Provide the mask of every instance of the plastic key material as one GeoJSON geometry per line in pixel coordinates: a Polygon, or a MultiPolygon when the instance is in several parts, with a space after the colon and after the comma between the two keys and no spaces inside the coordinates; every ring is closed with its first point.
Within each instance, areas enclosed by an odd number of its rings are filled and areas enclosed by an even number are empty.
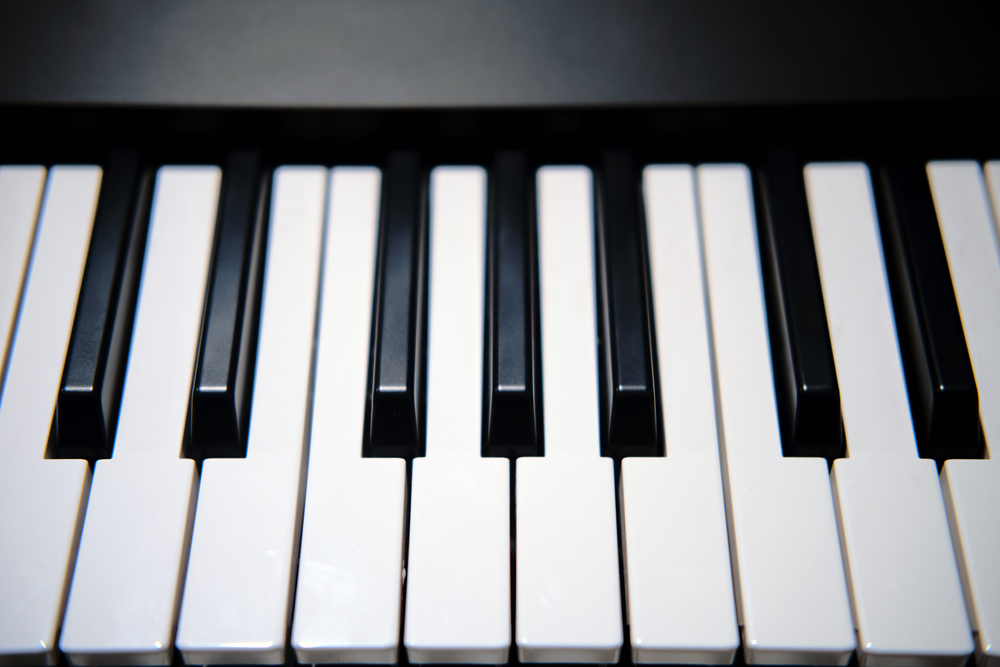
{"type": "Polygon", "coordinates": [[[811,231],[801,167],[794,153],[787,151],[770,152],[758,174],[759,243],[769,325],[776,394],[784,455],[835,458],[845,455],[839,392],[811,231]]]}
{"type": "Polygon", "coordinates": [[[259,297],[266,210],[265,188],[259,168],[260,156],[256,151],[240,150],[229,154],[224,171],[217,236],[191,406],[191,453],[195,458],[218,457],[242,457],[246,455],[251,393],[253,382],[259,318],[259,297]]]}
{"type": "Polygon", "coordinates": [[[109,458],[118,416],[146,236],[153,176],[152,172],[140,171],[139,154],[135,151],[119,151],[110,156],[104,177],[84,276],[58,400],[57,415],[57,440],[54,454],[61,458],[109,458]]]}
{"type": "Polygon", "coordinates": [[[373,302],[373,282],[376,264],[381,176],[378,169],[367,167],[336,167],[331,171],[318,334],[306,497],[291,640],[299,663],[396,663],[399,656],[406,477],[406,464],[401,458],[362,458],[373,302]]]}
{"type": "Polygon", "coordinates": [[[924,165],[914,160],[898,160],[880,168],[876,181],[882,203],[880,225],[898,336],[918,449],[922,457],[943,460],[953,458],[977,458],[981,456],[978,394],[936,217],[924,165]]]}
{"type": "Polygon", "coordinates": [[[75,665],[169,665],[198,491],[198,473],[193,459],[181,458],[214,234],[221,171],[215,166],[166,166],[157,175],[138,303],[113,456],[97,461],[59,647],[75,665]]]}
{"type": "Polygon", "coordinates": [[[207,459],[202,464],[198,503],[176,643],[187,664],[278,664],[283,663],[302,508],[315,329],[328,171],[321,167],[281,167],[275,171],[264,276],[263,300],[246,458],[207,459]]]}
{"type": "Polygon", "coordinates": [[[743,629],[744,656],[747,664],[845,665],[850,660],[855,644],[826,460],[818,458],[783,457],[771,367],[749,170],[743,165],[702,165],[697,174],[713,345],[722,464],[738,617],[743,629]]]}
{"type": "Polygon", "coordinates": [[[410,663],[506,663],[511,642],[510,611],[510,464],[506,459],[481,457],[483,369],[483,334],[485,312],[487,183],[485,171],[478,167],[437,167],[430,175],[430,243],[427,417],[427,456],[413,460],[410,502],[404,641],[410,663]]]}
{"type": "Polygon", "coordinates": [[[423,455],[424,373],[426,226],[425,176],[415,152],[396,152],[389,155],[384,176],[376,296],[368,420],[365,453],[369,456],[419,456],[423,455]]]}
{"type": "Polygon", "coordinates": [[[1000,259],[995,242],[996,203],[1000,203],[999,163],[989,163],[986,170],[993,188],[993,216],[990,210],[990,199],[978,163],[964,162],[931,162],[927,166],[938,221],[978,390],[980,414],[990,456],[984,460],[949,460],[944,463],[941,484],[967,609],[975,640],[975,661],[978,667],[1000,667],[1000,526],[995,513],[1000,504],[1000,462],[996,453],[1000,446],[1000,353],[996,343],[996,332],[1000,326],[1000,259]]]}
{"type": "Polygon", "coordinates": [[[484,455],[493,456],[541,455],[541,403],[534,224],[531,209],[533,183],[524,152],[502,151],[495,156],[490,178],[486,314],[486,377],[484,455]]]}
{"type": "Polygon", "coordinates": [[[0,394],[2,394],[3,381],[21,302],[22,289],[25,282],[32,251],[38,214],[45,182],[46,170],[40,166],[0,166],[0,394]]]}
{"type": "Polygon", "coordinates": [[[685,165],[651,165],[644,170],[643,181],[660,383],[667,457],[626,458],[622,461],[620,494],[632,660],[637,664],[730,664],[739,646],[720,462],[693,168],[685,165]]]}
{"type": "MultiPolygon", "coordinates": [[[[91,482],[90,468],[85,460],[46,460],[45,454],[86,260],[102,174],[101,168],[90,166],[55,166],[50,169],[38,223],[37,236],[0,406],[0,531],[0,664],[56,665],[60,657],[56,645],[91,482]]],[[[40,172],[20,173],[22,187],[33,187],[40,172]]],[[[22,214],[32,207],[33,192],[20,191],[22,214]]]]}
{"type": "Polygon", "coordinates": [[[613,460],[600,456],[600,430],[595,279],[593,175],[585,166],[544,167],[537,172],[538,237],[545,457],[522,457],[516,460],[516,545],[515,638],[520,662],[617,662],[623,641],[613,460]]]}
{"type": "Polygon", "coordinates": [[[603,456],[651,456],[659,453],[656,383],[648,288],[647,255],[639,212],[640,190],[633,158],[628,151],[608,151],[602,156],[598,182],[597,250],[598,288],[600,307],[599,319],[601,336],[602,390],[603,456]]]}
{"type": "Polygon", "coordinates": [[[837,504],[841,544],[851,591],[860,665],[961,665],[974,650],[935,462],[918,457],[880,246],[872,187],[867,167],[859,163],[816,164],[805,167],[805,179],[824,297],[840,388],[849,457],[834,461],[831,480],[837,504]]]}

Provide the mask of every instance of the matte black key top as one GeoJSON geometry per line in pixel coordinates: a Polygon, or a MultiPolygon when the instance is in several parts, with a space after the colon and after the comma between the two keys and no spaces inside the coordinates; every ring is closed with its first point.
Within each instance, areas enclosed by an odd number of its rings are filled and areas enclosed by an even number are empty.
{"type": "Polygon", "coordinates": [[[543,456],[539,435],[541,396],[538,385],[540,359],[537,334],[537,312],[534,231],[531,224],[532,180],[525,153],[504,150],[496,155],[490,177],[489,231],[487,276],[485,389],[484,396],[485,433],[483,456],[543,456]]]}
{"type": "Polygon", "coordinates": [[[602,156],[597,187],[597,244],[602,376],[602,456],[653,456],[660,452],[657,430],[657,409],[653,339],[651,328],[648,273],[644,231],[639,215],[640,190],[632,155],[623,151],[609,151],[602,156]]]}
{"type": "Polygon", "coordinates": [[[53,454],[58,457],[95,459],[111,457],[131,335],[147,229],[154,172],[140,168],[140,157],[138,151],[118,151],[111,154],[104,173],[80,295],[57,404],[55,450],[53,454]]]}
{"type": "Polygon", "coordinates": [[[232,151],[225,164],[211,276],[202,331],[191,406],[191,455],[195,458],[245,456],[257,340],[266,212],[266,188],[260,170],[260,155],[255,151],[232,151]]]}
{"type": "Polygon", "coordinates": [[[369,409],[363,455],[368,456],[407,457],[423,455],[425,301],[426,297],[426,177],[415,152],[394,152],[389,155],[384,173],[372,351],[369,409]]]}
{"type": "Polygon", "coordinates": [[[770,334],[773,371],[784,455],[835,458],[845,455],[839,391],[806,198],[802,167],[791,151],[773,151],[767,155],[763,168],[758,171],[759,242],[770,334]]]}
{"type": "Polygon", "coordinates": [[[920,456],[941,461],[951,458],[977,458],[982,456],[978,394],[927,176],[923,164],[915,159],[890,162],[879,170],[880,220],[899,343],[904,366],[913,422],[920,456]]]}

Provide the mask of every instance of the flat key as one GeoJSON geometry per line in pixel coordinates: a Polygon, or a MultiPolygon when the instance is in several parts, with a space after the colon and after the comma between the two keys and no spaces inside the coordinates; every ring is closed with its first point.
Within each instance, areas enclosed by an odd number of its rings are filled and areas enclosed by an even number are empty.
{"type": "Polygon", "coordinates": [[[91,166],[53,166],[49,175],[38,223],[37,238],[24,290],[23,302],[0,409],[0,618],[0,664],[57,664],[59,657],[56,645],[90,487],[91,474],[87,461],[45,459],[45,454],[89,245],[101,178],[101,168],[91,166]]]}
{"type": "Polygon", "coordinates": [[[425,181],[418,154],[411,152],[390,153],[385,170],[379,256],[376,291],[377,296],[373,350],[370,406],[365,453],[369,456],[422,456],[424,322],[425,312],[426,214],[425,181]]]}
{"type": "Polygon", "coordinates": [[[146,235],[153,177],[152,172],[141,171],[138,151],[120,151],[110,156],[103,180],[86,267],[57,405],[57,441],[54,453],[56,457],[93,459],[110,457],[118,415],[146,235]]]}
{"type": "Polygon", "coordinates": [[[226,163],[222,188],[219,223],[214,253],[206,313],[202,333],[191,411],[191,453],[196,458],[245,456],[259,317],[262,255],[266,213],[259,169],[260,158],[257,152],[240,150],[232,153],[226,163]]]}
{"type": "Polygon", "coordinates": [[[486,335],[487,360],[486,365],[487,382],[484,454],[488,456],[541,455],[540,428],[541,393],[539,384],[540,364],[537,335],[537,290],[534,251],[534,238],[530,212],[532,186],[525,153],[504,150],[496,155],[491,172],[487,270],[486,335]]]}
{"type": "Polygon", "coordinates": [[[1000,260],[995,243],[996,204],[1000,204],[1000,162],[986,164],[986,184],[977,164],[971,161],[934,161],[927,165],[935,207],[977,385],[983,428],[987,445],[992,448],[992,457],[976,460],[951,459],[945,462],[940,478],[967,609],[976,645],[975,663],[981,667],[997,667],[1000,663],[1000,524],[996,516],[996,508],[1000,507],[1000,436],[1000,348],[996,344],[996,333],[1000,327],[1000,260]],[[993,186],[993,216],[987,186],[993,186]]]}
{"type": "Polygon", "coordinates": [[[603,154],[598,182],[597,250],[598,264],[599,323],[601,335],[602,391],[602,456],[652,456],[660,450],[657,432],[657,407],[647,271],[647,256],[639,214],[639,184],[631,154],[623,151],[611,151],[603,154]]]}
{"type": "Polygon", "coordinates": [[[9,345],[12,340],[21,301],[21,295],[32,251],[38,214],[45,182],[46,169],[40,166],[1,166],[0,171],[0,396],[9,353],[9,345]]]}
{"type": "Polygon", "coordinates": [[[835,458],[844,454],[839,392],[809,219],[801,168],[794,154],[789,151],[774,151],[768,155],[758,174],[760,252],[769,326],[776,395],[784,455],[835,458]]]}
{"type": "Polygon", "coordinates": [[[887,164],[880,169],[876,181],[881,207],[881,229],[887,271],[917,444],[921,457],[942,460],[952,458],[979,458],[982,450],[979,435],[979,398],[954,291],[925,170],[920,162],[899,160],[887,164]]]}
{"type": "Polygon", "coordinates": [[[331,172],[315,374],[308,473],[291,642],[300,663],[397,663],[399,651],[403,577],[404,511],[406,503],[406,462],[399,458],[362,458],[373,308],[381,174],[373,167],[335,167],[331,172]]]}

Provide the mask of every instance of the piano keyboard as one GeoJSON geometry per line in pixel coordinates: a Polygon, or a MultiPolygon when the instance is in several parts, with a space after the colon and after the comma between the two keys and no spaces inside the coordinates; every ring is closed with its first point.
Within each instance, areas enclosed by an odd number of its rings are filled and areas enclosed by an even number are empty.
{"type": "Polygon", "coordinates": [[[221,166],[147,164],[137,152],[115,152],[104,165],[0,166],[0,664],[94,665],[400,663],[585,663],[881,665],[1000,666],[1000,468],[989,447],[1000,440],[1000,161],[802,162],[791,152],[773,152],[760,164],[640,164],[629,151],[607,151],[593,166],[533,163],[522,152],[502,151],[477,166],[440,165],[416,151],[391,152],[382,166],[267,165],[256,151],[233,151],[221,166]]]}

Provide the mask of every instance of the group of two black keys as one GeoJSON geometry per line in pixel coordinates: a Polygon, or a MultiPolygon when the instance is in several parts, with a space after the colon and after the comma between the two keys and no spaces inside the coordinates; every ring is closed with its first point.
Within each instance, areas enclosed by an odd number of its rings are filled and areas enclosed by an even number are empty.
{"type": "MultiPolygon", "coordinates": [[[[918,160],[896,160],[875,169],[877,203],[896,323],[920,456],[938,460],[981,457],[983,449],[977,392],[926,175],[918,160]]],[[[759,243],[783,452],[787,456],[841,457],[845,449],[840,400],[800,163],[792,151],[770,151],[754,171],[759,243]]],[[[49,455],[93,459],[111,456],[148,224],[154,173],[133,150],[112,153],[107,165],[55,417],[49,455]]],[[[232,151],[225,164],[214,250],[184,449],[192,458],[245,456],[253,378],[270,192],[269,173],[254,150],[232,151]]],[[[640,173],[629,151],[606,151],[595,168],[595,216],[602,454],[606,456],[656,456],[664,449],[640,173]]],[[[543,454],[542,392],[533,170],[524,151],[499,151],[490,165],[482,455],[511,457],[543,454]]],[[[389,152],[384,166],[363,454],[367,456],[423,456],[427,272],[428,169],[416,151],[389,152]]]]}

